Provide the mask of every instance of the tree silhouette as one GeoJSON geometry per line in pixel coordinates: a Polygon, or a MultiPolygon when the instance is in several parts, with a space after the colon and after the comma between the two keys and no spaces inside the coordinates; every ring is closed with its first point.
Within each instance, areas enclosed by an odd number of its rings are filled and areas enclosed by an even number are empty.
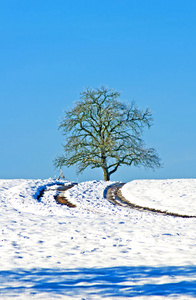
{"type": "Polygon", "coordinates": [[[80,99],[71,110],[65,112],[65,116],[61,122],[59,128],[66,137],[66,143],[64,146],[64,154],[54,160],[55,167],[59,167],[76,165],[79,174],[88,167],[95,168],[102,168],[104,175],[104,180],[110,180],[110,176],[122,165],[135,166],[142,166],[153,169],[161,166],[159,157],[154,149],[146,147],[142,138],[144,126],[150,128],[152,124],[152,115],[148,108],[144,110],[139,110],[133,101],[130,105],[119,101],[120,93],[104,87],[98,89],[87,89],[80,95],[80,99]]]}

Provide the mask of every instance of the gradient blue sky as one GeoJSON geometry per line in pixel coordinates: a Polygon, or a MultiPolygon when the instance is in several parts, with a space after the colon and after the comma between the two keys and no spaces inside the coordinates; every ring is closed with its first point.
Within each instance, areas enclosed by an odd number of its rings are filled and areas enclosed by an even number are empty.
{"type": "MultiPolygon", "coordinates": [[[[123,167],[112,176],[112,180],[128,181],[138,179],[194,178],[196,173],[196,52],[196,0],[67,0],[0,0],[0,178],[48,178],[58,174],[52,163],[55,157],[62,153],[63,136],[57,129],[64,110],[68,109],[79,96],[86,86],[94,88],[104,85],[121,92],[121,100],[135,101],[140,108],[149,107],[154,114],[154,126],[145,133],[144,139],[147,145],[156,149],[162,159],[164,167],[153,172],[141,168],[123,167]]],[[[64,174],[68,180],[81,181],[103,178],[101,170],[93,170],[89,169],[77,177],[75,168],[63,168],[64,174]]]]}

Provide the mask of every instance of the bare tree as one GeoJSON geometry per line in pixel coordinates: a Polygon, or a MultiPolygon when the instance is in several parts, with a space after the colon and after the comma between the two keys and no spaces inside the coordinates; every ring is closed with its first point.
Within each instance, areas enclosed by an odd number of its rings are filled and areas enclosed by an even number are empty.
{"type": "Polygon", "coordinates": [[[144,110],[139,110],[133,101],[131,105],[119,102],[120,93],[104,87],[99,89],[86,89],[80,96],[80,101],[76,102],[73,109],[66,111],[63,119],[60,124],[59,128],[66,137],[66,143],[64,147],[65,154],[55,159],[54,163],[56,167],[76,165],[79,174],[88,167],[95,168],[102,168],[104,175],[104,180],[110,180],[110,177],[120,166],[125,165],[143,166],[147,168],[161,167],[160,160],[154,148],[146,148],[142,138],[144,126],[150,128],[152,124],[152,115],[148,108],[144,110]]]}

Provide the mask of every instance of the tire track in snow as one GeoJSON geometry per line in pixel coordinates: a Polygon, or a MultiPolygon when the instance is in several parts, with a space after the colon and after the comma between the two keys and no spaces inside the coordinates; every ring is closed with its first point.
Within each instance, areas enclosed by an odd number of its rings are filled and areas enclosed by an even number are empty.
{"type": "MultiPolygon", "coordinates": [[[[54,196],[55,201],[56,199],[57,204],[65,205],[73,208],[77,206],[71,202],[64,194],[65,191],[77,185],[77,183],[73,183],[71,184],[65,185],[63,184],[59,184],[59,187],[56,188],[57,191],[60,192],[60,193],[54,196]]],[[[37,200],[41,201],[40,200],[44,195],[47,191],[50,191],[50,186],[52,190],[52,186],[53,186],[57,184],[52,184],[54,185],[47,186],[44,189],[40,190],[39,194],[37,196],[37,200]]]]}
{"type": "Polygon", "coordinates": [[[75,206],[76,208],[76,205],[72,203],[71,202],[64,194],[65,191],[75,186],[76,185],[78,184],[75,183],[71,184],[67,186],[63,186],[58,188],[57,190],[62,192],[58,195],[55,195],[54,197],[57,203],[62,205],[66,205],[66,206],[74,208],[75,206]]]}
{"type": "MultiPolygon", "coordinates": [[[[110,202],[115,205],[124,207],[128,207],[141,211],[145,211],[154,213],[158,213],[163,215],[170,216],[185,218],[196,218],[196,216],[192,215],[186,215],[164,211],[157,209],[155,209],[138,205],[132,203],[125,198],[122,194],[121,189],[124,184],[125,186],[125,183],[116,183],[107,187],[105,193],[105,198],[110,202]]],[[[55,200],[56,200],[57,204],[65,205],[69,207],[74,208],[77,206],[71,202],[64,194],[65,191],[77,185],[77,183],[71,183],[73,184],[63,185],[63,184],[56,189],[60,192],[60,193],[54,196],[55,200]]],[[[47,186],[46,189],[41,190],[39,196],[38,194],[37,198],[39,201],[41,197],[43,197],[44,193],[48,191],[47,186]]]]}
{"type": "Polygon", "coordinates": [[[192,215],[186,215],[174,213],[166,211],[158,210],[160,209],[155,209],[147,207],[140,206],[132,203],[125,198],[122,194],[121,189],[124,184],[125,186],[125,183],[115,183],[107,188],[106,193],[106,197],[109,201],[115,205],[121,205],[119,206],[129,207],[141,211],[147,211],[149,212],[162,214],[167,216],[171,216],[185,218],[196,218],[196,216],[192,215]]]}

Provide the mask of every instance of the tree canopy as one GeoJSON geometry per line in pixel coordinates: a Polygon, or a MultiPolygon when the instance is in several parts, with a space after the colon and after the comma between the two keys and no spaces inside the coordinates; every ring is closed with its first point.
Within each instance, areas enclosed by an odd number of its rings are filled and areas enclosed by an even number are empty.
{"type": "Polygon", "coordinates": [[[133,101],[130,105],[119,100],[120,93],[104,87],[97,89],[87,89],[80,94],[80,100],[76,102],[73,108],[65,112],[64,118],[60,123],[59,129],[61,129],[63,134],[66,138],[66,142],[64,145],[64,154],[56,158],[54,162],[56,167],[69,166],[76,165],[79,174],[88,167],[95,168],[102,168],[104,176],[104,180],[110,180],[110,176],[122,165],[135,166],[142,166],[153,169],[161,166],[160,159],[154,148],[147,148],[144,143],[143,138],[143,132],[145,127],[151,128],[153,119],[152,114],[147,107],[145,110],[140,110],[133,101]]]}

